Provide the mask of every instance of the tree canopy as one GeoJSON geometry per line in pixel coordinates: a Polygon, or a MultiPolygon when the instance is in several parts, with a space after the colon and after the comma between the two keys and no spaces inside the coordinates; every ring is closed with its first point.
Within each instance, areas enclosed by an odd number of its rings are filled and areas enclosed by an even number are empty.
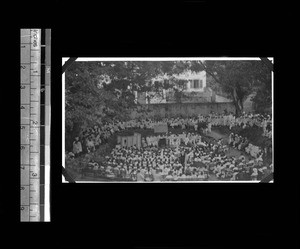
{"type": "Polygon", "coordinates": [[[257,109],[271,105],[272,98],[271,91],[271,73],[270,69],[263,61],[257,60],[246,61],[238,60],[225,60],[223,61],[211,61],[199,62],[204,68],[208,75],[210,75],[213,80],[212,88],[214,89],[214,83],[216,88],[220,87],[232,99],[236,109],[236,114],[240,115],[243,110],[243,104],[245,100],[250,94],[255,93],[256,94],[253,100],[257,109]]]}
{"type": "Polygon", "coordinates": [[[213,78],[212,88],[216,87],[220,88],[231,97],[235,105],[238,116],[243,109],[243,102],[251,93],[256,92],[254,100],[258,108],[266,107],[271,104],[271,78],[270,67],[261,61],[236,61],[232,60],[216,61],[211,61],[102,61],[76,62],[69,64],[65,74],[65,112],[66,128],[68,132],[73,131],[77,131],[80,127],[93,125],[103,121],[110,121],[116,118],[123,119],[128,118],[132,109],[140,106],[135,100],[135,91],[142,92],[153,92],[157,94],[162,94],[163,89],[173,89],[175,93],[175,97],[179,100],[184,88],[184,82],[173,77],[174,75],[184,73],[187,69],[196,72],[205,70],[208,76],[213,78]],[[154,83],[150,80],[162,75],[166,75],[172,80],[155,81],[154,83]]]}
{"type": "Polygon", "coordinates": [[[179,74],[189,69],[195,71],[200,71],[203,69],[201,64],[190,61],[93,61],[91,62],[75,62],[68,66],[65,75],[65,109],[66,129],[69,131],[74,130],[78,130],[79,127],[93,125],[101,121],[109,121],[115,118],[126,119],[131,109],[140,106],[135,101],[135,91],[142,92],[154,92],[162,95],[163,89],[177,89],[178,91],[176,80],[170,81],[155,81],[153,84],[150,80],[161,75],[166,75],[171,77],[175,74],[179,74]]]}

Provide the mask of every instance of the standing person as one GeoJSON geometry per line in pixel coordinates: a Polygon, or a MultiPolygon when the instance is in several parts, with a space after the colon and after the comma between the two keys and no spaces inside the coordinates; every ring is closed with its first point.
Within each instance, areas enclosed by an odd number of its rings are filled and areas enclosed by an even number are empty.
{"type": "Polygon", "coordinates": [[[198,122],[195,122],[194,127],[196,133],[198,129],[198,122]]]}
{"type": "Polygon", "coordinates": [[[230,144],[231,146],[233,142],[233,138],[234,134],[232,133],[230,133],[228,141],[229,146],[230,144]]]}
{"type": "Polygon", "coordinates": [[[189,141],[189,137],[187,136],[184,140],[186,147],[189,141]]]}
{"type": "Polygon", "coordinates": [[[82,146],[80,140],[79,142],[79,137],[75,137],[75,141],[73,143],[73,152],[76,158],[77,157],[82,153],[82,146]]]}
{"type": "Polygon", "coordinates": [[[209,122],[207,127],[208,133],[211,133],[211,129],[212,125],[211,122],[209,122]]]}
{"type": "Polygon", "coordinates": [[[95,148],[98,149],[101,143],[102,142],[100,138],[100,134],[98,133],[95,139],[95,148]]]}
{"type": "Polygon", "coordinates": [[[185,151],[182,151],[179,158],[180,163],[183,165],[183,169],[184,167],[185,160],[186,154],[185,156],[185,151]]]}
{"type": "Polygon", "coordinates": [[[186,127],[184,121],[182,121],[181,126],[182,130],[185,130],[186,127]]]}
{"type": "Polygon", "coordinates": [[[91,137],[90,135],[87,139],[86,144],[88,152],[89,153],[94,152],[95,151],[95,147],[94,142],[91,137]]]}

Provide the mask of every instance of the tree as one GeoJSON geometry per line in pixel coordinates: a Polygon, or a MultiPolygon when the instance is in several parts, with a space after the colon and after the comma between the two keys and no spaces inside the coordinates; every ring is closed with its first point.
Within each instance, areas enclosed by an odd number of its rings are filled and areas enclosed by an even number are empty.
{"type": "Polygon", "coordinates": [[[262,91],[266,85],[270,85],[269,83],[270,74],[269,70],[267,70],[262,61],[233,61],[227,60],[225,61],[211,61],[199,62],[204,68],[207,73],[213,78],[215,83],[222,88],[222,90],[230,96],[235,106],[236,110],[236,115],[240,115],[243,110],[243,103],[246,98],[253,92],[262,91]]]}
{"type": "MultiPolygon", "coordinates": [[[[161,95],[164,89],[173,89],[178,82],[174,81],[157,81],[153,83],[151,80],[156,77],[162,75],[172,76],[174,73],[179,74],[188,69],[194,66],[193,70],[198,70],[200,67],[189,61],[97,61],[93,62],[75,62],[66,64],[65,105],[66,134],[70,141],[79,132],[81,128],[107,121],[111,121],[116,118],[121,119],[128,119],[130,113],[134,108],[138,108],[139,104],[135,103],[135,91],[142,92],[153,92],[161,95]]],[[[139,108],[140,112],[144,108],[139,108]]]]}
{"type": "Polygon", "coordinates": [[[255,77],[256,75],[256,86],[257,84],[256,90],[257,88],[256,93],[252,100],[254,104],[254,107],[255,111],[260,112],[264,112],[271,108],[272,104],[272,75],[273,67],[271,62],[266,59],[265,59],[261,61],[263,62],[263,63],[262,67],[261,65],[257,65],[256,72],[255,77]]]}

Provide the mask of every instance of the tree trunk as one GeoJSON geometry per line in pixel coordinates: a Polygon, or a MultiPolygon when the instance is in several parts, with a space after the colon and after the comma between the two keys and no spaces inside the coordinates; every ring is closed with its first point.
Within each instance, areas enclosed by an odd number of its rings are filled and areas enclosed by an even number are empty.
{"type": "Polygon", "coordinates": [[[237,117],[241,115],[242,113],[241,107],[240,106],[238,102],[238,100],[234,100],[233,103],[234,101],[235,109],[235,114],[237,117]]]}
{"type": "Polygon", "coordinates": [[[236,91],[236,90],[234,87],[232,91],[233,102],[235,106],[235,114],[236,116],[240,116],[242,112],[242,108],[243,106],[239,104],[240,100],[238,98],[236,91]]]}
{"type": "Polygon", "coordinates": [[[239,109],[241,114],[243,111],[243,100],[242,99],[238,99],[239,109]]]}

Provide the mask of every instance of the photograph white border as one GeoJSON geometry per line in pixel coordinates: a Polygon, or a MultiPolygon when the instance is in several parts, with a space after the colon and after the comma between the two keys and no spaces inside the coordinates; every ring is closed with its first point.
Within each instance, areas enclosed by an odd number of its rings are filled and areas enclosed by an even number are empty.
{"type": "MultiPolygon", "coordinates": [[[[167,61],[198,60],[219,60],[217,61],[226,60],[262,60],[258,57],[78,57],[75,61],[167,61]]],[[[144,182],[110,181],[76,181],[76,183],[151,183],[186,183],[258,183],[261,181],[177,181],[149,182],[144,182]]],[[[65,72],[62,75],[62,166],[65,167],[65,72]]],[[[273,172],[275,171],[274,152],[274,91],[274,71],[271,72],[272,82],[272,154],[273,172]]],[[[62,57],[62,66],[70,58],[68,57],[62,57]]],[[[270,61],[274,64],[274,57],[267,57],[270,61]]],[[[62,183],[70,183],[65,179],[62,175],[62,183]]],[[[274,183],[273,179],[270,183],[274,183]]]]}

